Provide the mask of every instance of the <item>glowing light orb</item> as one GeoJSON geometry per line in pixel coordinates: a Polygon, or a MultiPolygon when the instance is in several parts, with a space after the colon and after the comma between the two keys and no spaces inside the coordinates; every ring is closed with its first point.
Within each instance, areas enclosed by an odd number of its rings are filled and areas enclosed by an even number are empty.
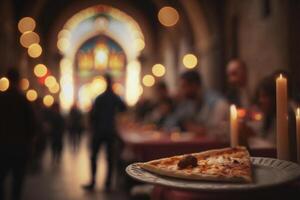
{"type": "Polygon", "coordinates": [[[169,6],[165,6],[159,10],[158,16],[159,22],[163,25],[167,27],[170,27],[176,25],[179,19],[179,15],[177,10],[174,8],[169,6]]]}
{"type": "Polygon", "coordinates": [[[153,65],[152,69],[152,73],[157,77],[161,77],[165,75],[166,70],[164,66],[161,64],[157,64],[153,65]]]}
{"type": "Polygon", "coordinates": [[[0,80],[0,91],[4,92],[5,91],[9,88],[9,81],[6,77],[2,77],[0,80]]]}
{"type": "Polygon", "coordinates": [[[47,67],[43,64],[37,64],[34,68],[34,74],[38,77],[42,77],[46,75],[48,70],[47,71],[47,67]]]}
{"type": "Polygon", "coordinates": [[[155,84],[155,80],[153,76],[151,75],[145,75],[142,80],[143,84],[147,87],[151,87],[155,84]]]}
{"type": "Polygon", "coordinates": [[[18,23],[18,28],[21,33],[23,33],[27,31],[33,31],[35,29],[36,25],[36,23],[34,19],[30,17],[25,17],[21,19],[18,23]]]}
{"type": "Polygon", "coordinates": [[[49,88],[54,87],[57,82],[56,83],[56,78],[53,76],[52,75],[48,76],[45,80],[45,85],[49,88]]]}
{"type": "Polygon", "coordinates": [[[26,94],[26,98],[30,101],[35,101],[36,100],[38,96],[36,91],[32,89],[28,90],[26,94]]]}
{"type": "Polygon", "coordinates": [[[69,47],[70,45],[70,43],[68,39],[66,38],[60,38],[57,42],[57,48],[62,52],[66,51],[69,47]]]}
{"type": "Polygon", "coordinates": [[[49,91],[54,94],[58,93],[60,89],[60,87],[58,83],[55,84],[55,85],[49,88],[49,91]]]}
{"type": "Polygon", "coordinates": [[[24,78],[22,79],[21,80],[20,85],[22,90],[27,90],[28,89],[30,84],[28,79],[24,78]]]}
{"type": "Polygon", "coordinates": [[[40,42],[40,38],[38,34],[34,32],[29,31],[24,33],[23,33],[20,38],[20,42],[23,47],[27,48],[31,45],[35,43],[39,43],[40,42]]]}
{"type": "Polygon", "coordinates": [[[193,54],[186,54],[183,58],[183,63],[186,68],[191,69],[197,66],[198,62],[198,61],[197,57],[193,54]]]}
{"type": "Polygon", "coordinates": [[[43,104],[47,107],[49,107],[53,105],[54,101],[54,100],[53,96],[49,95],[45,95],[47,96],[44,96],[43,100],[43,104]]]}
{"type": "Polygon", "coordinates": [[[31,45],[30,45],[28,49],[28,55],[33,58],[35,58],[39,57],[42,53],[42,48],[39,44],[35,43],[31,45]]]}

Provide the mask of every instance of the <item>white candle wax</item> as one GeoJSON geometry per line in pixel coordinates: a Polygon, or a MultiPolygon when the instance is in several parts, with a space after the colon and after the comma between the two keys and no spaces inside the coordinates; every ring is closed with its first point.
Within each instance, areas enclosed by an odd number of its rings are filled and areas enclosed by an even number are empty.
{"type": "Polygon", "coordinates": [[[287,100],[288,102],[287,93],[287,79],[280,74],[280,75],[276,80],[276,124],[277,130],[276,128],[277,139],[276,137],[277,143],[277,158],[280,159],[284,160],[288,160],[290,159],[289,150],[289,143],[288,122],[288,114],[287,110],[288,106],[287,100]]]}
{"type": "Polygon", "coordinates": [[[297,140],[297,160],[300,165],[300,108],[297,108],[296,113],[296,124],[297,140]]]}
{"type": "Polygon", "coordinates": [[[235,105],[231,105],[230,108],[230,139],[231,147],[235,147],[239,145],[238,142],[239,135],[238,134],[238,121],[237,110],[235,105]]]}

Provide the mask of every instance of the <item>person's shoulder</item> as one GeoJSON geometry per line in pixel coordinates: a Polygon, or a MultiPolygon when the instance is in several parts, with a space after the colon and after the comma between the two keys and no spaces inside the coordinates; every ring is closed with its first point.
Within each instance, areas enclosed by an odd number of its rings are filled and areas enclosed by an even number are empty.
{"type": "Polygon", "coordinates": [[[206,92],[205,90],[204,100],[205,98],[206,103],[213,104],[223,102],[221,103],[226,103],[227,101],[225,97],[220,93],[216,91],[212,90],[207,90],[206,92]]]}

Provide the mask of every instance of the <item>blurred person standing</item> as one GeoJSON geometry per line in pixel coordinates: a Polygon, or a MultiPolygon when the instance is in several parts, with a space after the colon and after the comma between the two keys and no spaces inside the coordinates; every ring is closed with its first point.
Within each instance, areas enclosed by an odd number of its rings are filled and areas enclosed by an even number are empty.
{"type": "Polygon", "coordinates": [[[61,155],[63,148],[63,136],[65,129],[65,123],[64,118],[60,112],[59,104],[56,101],[50,108],[48,116],[49,129],[51,147],[52,153],[52,157],[54,162],[59,162],[61,157],[61,155]]]}
{"type": "Polygon", "coordinates": [[[20,76],[18,71],[14,69],[8,70],[7,77],[10,84],[8,90],[0,94],[0,108],[1,112],[0,129],[0,157],[1,161],[0,168],[0,199],[4,199],[4,179],[10,172],[12,175],[12,180],[11,197],[13,200],[17,200],[21,199],[22,188],[26,171],[26,167],[28,163],[35,135],[35,121],[34,112],[30,104],[20,90],[19,87],[20,76]]]}
{"type": "Polygon", "coordinates": [[[246,64],[241,60],[237,59],[232,59],[228,64],[226,70],[228,86],[228,91],[227,89],[226,95],[227,99],[230,104],[234,104],[238,107],[248,108],[250,105],[251,96],[248,87],[248,72],[246,64]]]}
{"type": "Polygon", "coordinates": [[[105,186],[105,190],[110,190],[111,185],[112,181],[112,175],[114,164],[115,159],[114,158],[114,145],[116,144],[117,140],[116,116],[117,114],[126,110],[126,106],[119,96],[114,93],[112,87],[113,81],[110,75],[106,73],[105,78],[107,85],[106,91],[98,96],[95,100],[90,113],[90,122],[92,130],[91,147],[91,179],[89,184],[83,186],[84,189],[89,190],[93,190],[96,184],[97,160],[98,155],[101,145],[105,145],[107,154],[108,171],[106,175],[105,186]]]}
{"type": "Polygon", "coordinates": [[[83,120],[83,115],[82,113],[77,106],[76,103],[72,106],[72,107],[69,113],[68,120],[68,130],[71,142],[74,149],[75,150],[77,149],[80,143],[81,136],[84,129],[83,120]]]}

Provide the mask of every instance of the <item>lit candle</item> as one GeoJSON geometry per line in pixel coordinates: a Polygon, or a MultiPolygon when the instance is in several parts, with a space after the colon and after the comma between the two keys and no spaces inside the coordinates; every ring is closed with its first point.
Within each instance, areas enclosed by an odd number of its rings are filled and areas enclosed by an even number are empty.
{"type": "Polygon", "coordinates": [[[296,113],[296,124],[297,140],[297,160],[300,165],[300,108],[297,108],[296,113]]]}
{"type": "Polygon", "coordinates": [[[230,108],[230,137],[231,147],[234,147],[238,146],[238,137],[239,139],[238,132],[238,119],[237,110],[235,105],[231,105],[230,108]]]}
{"type": "Polygon", "coordinates": [[[276,122],[277,130],[276,128],[277,139],[276,137],[277,143],[277,158],[280,159],[284,160],[288,160],[290,159],[289,152],[289,143],[288,122],[288,114],[287,110],[288,106],[287,100],[288,102],[287,93],[287,79],[280,74],[280,75],[276,80],[276,113],[277,111],[276,118],[276,122]]]}

